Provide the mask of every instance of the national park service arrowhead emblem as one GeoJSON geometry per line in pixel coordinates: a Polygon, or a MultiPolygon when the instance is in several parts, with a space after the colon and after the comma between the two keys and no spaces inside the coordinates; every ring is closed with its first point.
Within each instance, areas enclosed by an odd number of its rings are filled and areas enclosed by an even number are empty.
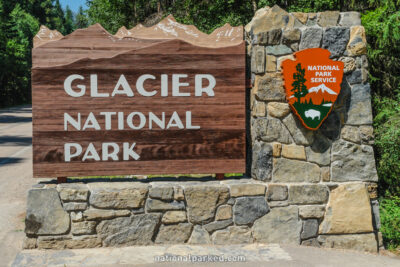
{"type": "Polygon", "coordinates": [[[286,99],[294,112],[299,118],[305,127],[311,130],[317,130],[330,113],[337,98],[340,92],[343,73],[344,63],[340,61],[334,61],[329,58],[330,54],[329,50],[318,48],[311,48],[294,53],[295,60],[288,59],[283,61],[282,65],[286,95],[286,99]]]}

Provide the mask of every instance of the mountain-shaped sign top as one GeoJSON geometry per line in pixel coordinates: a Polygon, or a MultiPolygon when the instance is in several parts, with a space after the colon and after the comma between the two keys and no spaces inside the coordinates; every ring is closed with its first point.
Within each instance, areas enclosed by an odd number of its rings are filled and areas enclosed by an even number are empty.
{"type": "Polygon", "coordinates": [[[330,113],[337,98],[340,92],[343,73],[344,63],[339,61],[334,61],[329,58],[330,54],[329,50],[318,48],[313,48],[300,51],[295,54],[296,60],[285,60],[282,64],[284,83],[286,94],[286,98],[293,111],[298,117],[305,127],[311,130],[317,130],[330,113]]]}

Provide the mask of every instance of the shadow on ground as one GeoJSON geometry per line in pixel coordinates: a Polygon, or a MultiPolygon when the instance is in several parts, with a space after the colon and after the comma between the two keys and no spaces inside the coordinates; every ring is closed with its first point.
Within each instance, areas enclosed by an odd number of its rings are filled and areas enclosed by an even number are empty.
{"type": "Polygon", "coordinates": [[[13,136],[0,136],[0,145],[7,146],[24,146],[31,145],[32,143],[32,137],[13,136]]]}
{"type": "Polygon", "coordinates": [[[19,163],[23,160],[23,158],[11,157],[10,157],[0,157],[0,166],[19,163]]]}
{"type": "Polygon", "coordinates": [[[32,122],[32,118],[30,117],[19,116],[9,115],[0,115],[0,123],[13,123],[28,122],[32,122]]]}

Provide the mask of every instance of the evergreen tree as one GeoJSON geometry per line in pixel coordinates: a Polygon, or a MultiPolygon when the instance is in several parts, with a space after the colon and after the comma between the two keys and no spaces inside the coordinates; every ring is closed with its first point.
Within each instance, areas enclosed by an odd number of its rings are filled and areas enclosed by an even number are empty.
{"type": "Polygon", "coordinates": [[[0,56],[1,60],[0,69],[1,67],[0,78],[0,106],[12,105],[29,102],[31,93],[30,86],[31,53],[32,41],[33,37],[39,29],[39,21],[23,10],[19,4],[17,4],[9,15],[9,20],[0,26],[6,26],[1,30],[0,39],[6,39],[1,41],[1,51],[0,56]]]}
{"type": "Polygon", "coordinates": [[[74,17],[73,13],[67,4],[65,11],[64,26],[63,24],[64,29],[64,33],[67,34],[68,34],[74,31],[75,30],[74,23],[74,17]]]}
{"type": "Polygon", "coordinates": [[[41,25],[47,25],[50,27],[54,26],[50,23],[52,23],[53,1],[55,0],[31,0],[29,1],[25,1],[26,3],[30,3],[30,4],[29,8],[25,9],[26,11],[37,19],[41,25]]]}
{"type": "Polygon", "coordinates": [[[51,25],[53,29],[57,29],[59,31],[64,35],[66,34],[65,27],[65,17],[64,12],[59,1],[60,0],[56,0],[54,5],[52,17],[52,25],[51,25]]]}
{"type": "Polygon", "coordinates": [[[306,80],[305,77],[305,69],[301,67],[301,65],[299,62],[296,66],[296,73],[293,74],[293,78],[294,80],[292,84],[293,87],[291,91],[294,92],[293,96],[297,98],[297,102],[300,103],[300,98],[305,96],[308,92],[307,88],[305,85],[306,80]]]}
{"type": "Polygon", "coordinates": [[[78,28],[84,28],[88,27],[89,24],[88,19],[82,6],[80,6],[79,9],[78,13],[76,14],[74,23],[75,23],[74,27],[77,29],[78,28]]]}

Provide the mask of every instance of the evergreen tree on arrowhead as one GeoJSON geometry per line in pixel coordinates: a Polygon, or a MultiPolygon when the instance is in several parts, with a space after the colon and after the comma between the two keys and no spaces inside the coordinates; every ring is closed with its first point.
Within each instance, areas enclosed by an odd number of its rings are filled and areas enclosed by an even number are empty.
{"type": "Polygon", "coordinates": [[[301,65],[299,62],[296,66],[296,73],[293,74],[293,78],[294,80],[292,84],[293,89],[290,91],[294,92],[293,96],[297,98],[297,102],[300,103],[300,98],[305,96],[308,92],[307,88],[305,85],[306,80],[305,77],[305,69],[301,67],[301,65]]]}

